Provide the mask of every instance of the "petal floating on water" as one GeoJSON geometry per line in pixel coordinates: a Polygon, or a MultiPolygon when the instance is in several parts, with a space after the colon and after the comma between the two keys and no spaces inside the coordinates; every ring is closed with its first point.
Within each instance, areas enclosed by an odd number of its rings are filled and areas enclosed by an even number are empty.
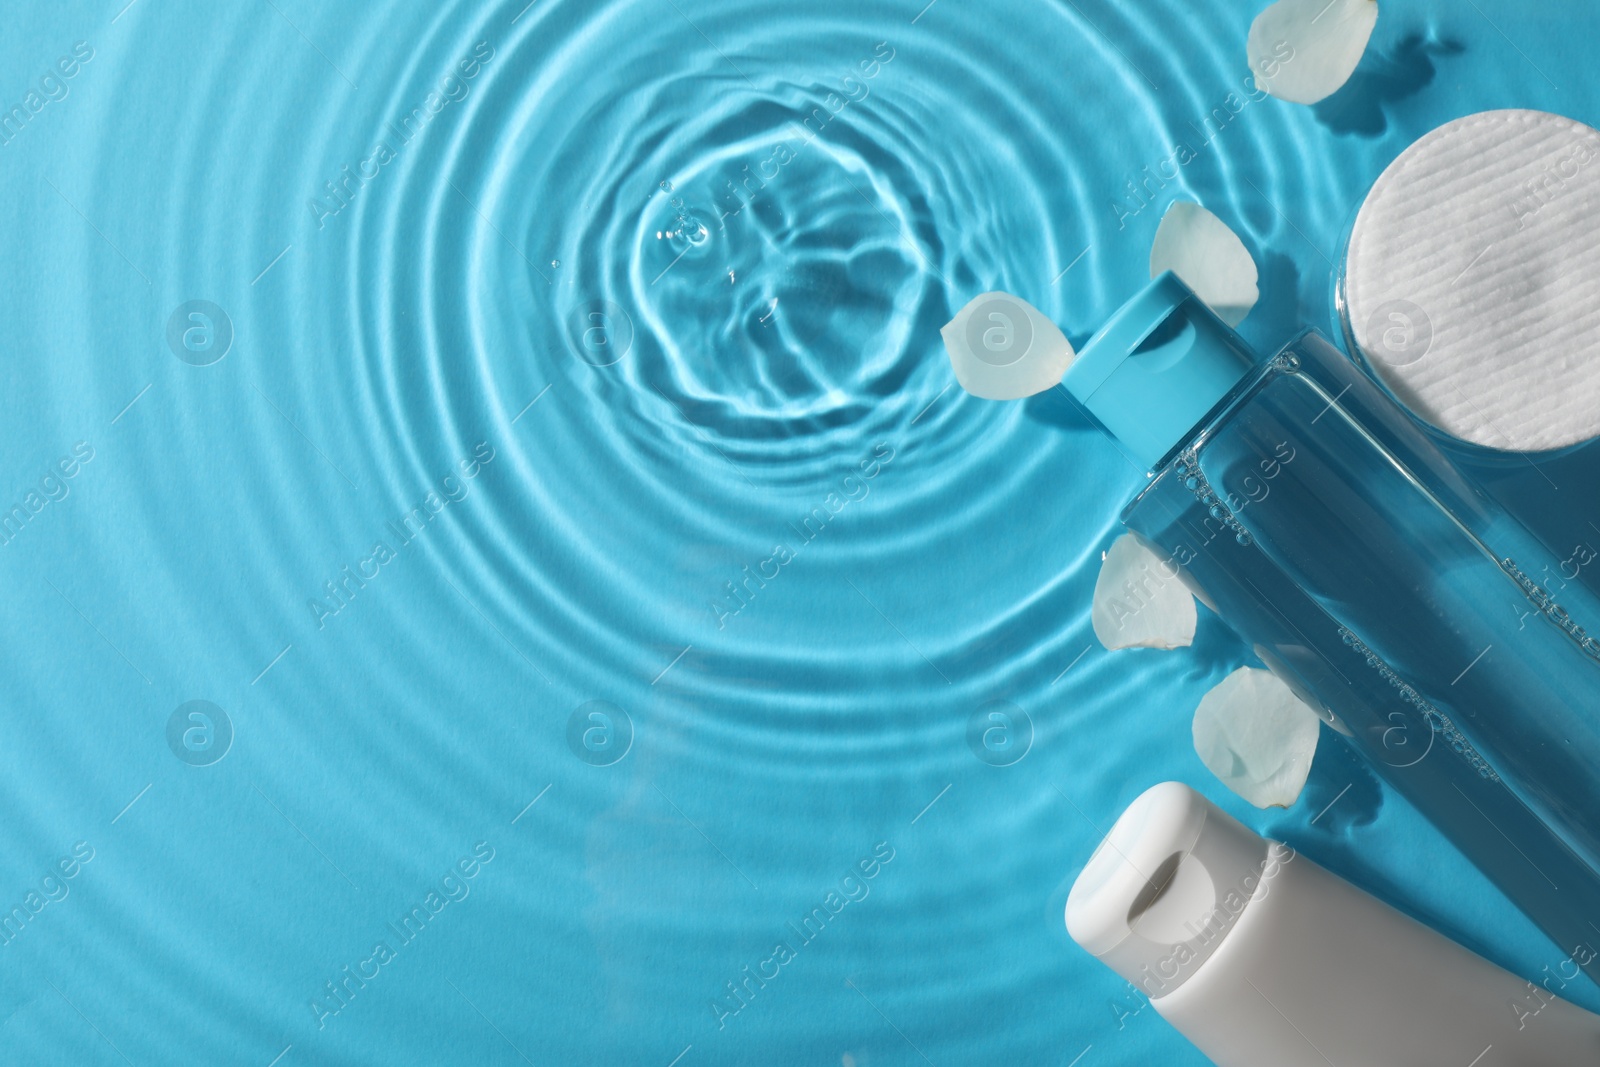
{"type": "Polygon", "coordinates": [[[1344,86],[1355,70],[1367,46],[1379,14],[1377,0],[1279,0],[1257,15],[1248,34],[1247,50],[1250,67],[1258,87],[1284,101],[1313,105],[1344,86]]]}
{"type": "Polygon", "coordinates": [[[1094,592],[1091,620],[1095,635],[1107,649],[1144,648],[1173,649],[1192,645],[1197,623],[1197,610],[1194,597],[1176,576],[1176,568],[1156,554],[1134,534],[1125,534],[1117,539],[1106,553],[1094,592]]]}
{"type": "Polygon", "coordinates": [[[973,299],[940,331],[957,378],[966,391],[979,398],[1002,400],[1018,399],[1041,392],[1059,383],[1075,355],[1073,348],[1056,324],[1022,299],[1002,292],[988,292],[973,299]]]}
{"type": "Polygon", "coordinates": [[[1182,280],[1229,326],[1238,326],[1259,298],[1257,266],[1240,238],[1222,220],[1205,208],[1192,202],[1180,201],[1172,204],[1162,218],[1152,245],[1150,267],[1152,279],[1170,269],[1182,280]]]}
{"type": "Polygon", "coordinates": [[[1194,746],[1204,764],[1232,791],[1258,808],[1291,806],[1299,797],[1309,773],[1320,733],[1320,717],[1270,671],[1240,667],[1204,696],[1195,712],[1193,727],[1194,746]]]}

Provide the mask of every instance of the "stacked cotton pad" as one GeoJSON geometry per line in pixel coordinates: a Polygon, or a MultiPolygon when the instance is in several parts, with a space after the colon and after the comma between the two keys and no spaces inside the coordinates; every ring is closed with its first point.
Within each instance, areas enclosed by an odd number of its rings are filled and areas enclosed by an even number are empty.
{"type": "Polygon", "coordinates": [[[1382,174],[1360,210],[1349,243],[1342,287],[1350,331],[1356,346],[1391,390],[1418,415],[1456,437],[1495,449],[1542,451],[1566,447],[1600,435],[1600,265],[1600,131],[1566,118],[1532,110],[1499,110],[1468,116],[1434,130],[1404,151],[1382,174]]]}

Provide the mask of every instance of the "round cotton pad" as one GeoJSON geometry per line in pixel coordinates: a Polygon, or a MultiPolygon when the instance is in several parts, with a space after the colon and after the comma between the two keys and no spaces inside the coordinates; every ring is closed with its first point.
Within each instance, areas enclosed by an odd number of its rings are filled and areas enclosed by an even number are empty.
{"type": "Polygon", "coordinates": [[[1600,271],[1600,131],[1561,116],[1530,110],[1497,110],[1464,117],[1432,131],[1405,150],[1380,176],[1359,212],[1349,242],[1343,282],[1345,312],[1354,343],[1391,390],[1419,416],[1460,439],[1500,450],[1539,451],[1561,448],[1600,435],[1600,271]]]}

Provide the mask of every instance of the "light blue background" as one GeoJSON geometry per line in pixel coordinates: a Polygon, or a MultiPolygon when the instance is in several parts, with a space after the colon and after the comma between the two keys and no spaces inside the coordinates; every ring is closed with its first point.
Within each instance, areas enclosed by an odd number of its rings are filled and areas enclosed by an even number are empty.
{"type": "Polygon", "coordinates": [[[761,5],[737,0],[320,4],[302,0],[67,2],[10,6],[0,38],[0,106],[9,110],[82,41],[94,54],[0,150],[5,269],[0,505],[55,493],[0,550],[5,642],[0,643],[0,907],[21,905],[78,841],[94,852],[0,951],[0,1062],[97,1064],[672,1063],[682,1064],[1203,1063],[1150,1009],[1128,1016],[1122,982],[1070,944],[1059,920],[1067,886],[1117,812],[1148,785],[1172,777],[1502,963],[1530,977],[1562,955],[1327,732],[1304,797],[1290,812],[1254,812],[1216,785],[1189,744],[1191,709],[1249,653],[1209,615],[1189,651],[1105,653],[1087,624],[1097,564],[1140,477],[1059,395],[997,406],[954,387],[936,329],[975,293],[1001,287],[1033,301],[1080,343],[1145,277],[1150,238],[1166,202],[1197,198],[1237,229],[1263,269],[1263,298],[1243,332],[1264,348],[1329,319],[1331,262],[1362,193],[1402,147],[1447,119],[1494,107],[1536,107],[1595,121],[1600,9],[1388,1],[1353,86],[1314,110],[1261,99],[1233,112],[1254,4],[1092,0],[761,5]],[[191,699],[219,705],[235,733],[223,760],[192,767],[168,748],[168,718],[191,699]],[[193,367],[168,347],[168,318],[192,299],[225,308],[235,336],[219,362],[193,367]],[[995,699],[1023,709],[1035,734],[1022,762],[994,768],[967,746],[968,720],[995,699]],[[622,709],[632,746],[610,767],[578,759],[568,719],[592,699],[622,709]],[[877,847],[894,855],[808,945],[788,930],[877,847]],[[736,1014],[713,1005],[782,939],[798,951],[736,1014]],[[382,939],[398,948],[347,1004],[315,1000],[382,939]],[[1128,192],[1183,140],[1197,156],[1145,203],[1128,192]],[[388,926],[433,891],[454,896],[407,945],[388,926]],[[371,575],[342,606],[325,590],[345,566],[371,575]],[[81,441],[94,453],[69,480],[40,482],[81,441]],[[494,857],[458,883],[441,880],[482,841],[494,857]],[[420,506],[410,544],[390,528],[420,506]]]}

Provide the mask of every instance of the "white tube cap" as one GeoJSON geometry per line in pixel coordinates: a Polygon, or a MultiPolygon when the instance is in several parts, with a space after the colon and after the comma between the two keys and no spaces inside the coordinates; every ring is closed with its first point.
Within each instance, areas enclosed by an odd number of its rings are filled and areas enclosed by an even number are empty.
{"type": "Polygon", "coordinates": [[[1279,845],[1261,838],[1190,787],[1169,781],[1141,793],[1117,821],[1072,886],[1064,912],[1068,932],[1078,944],[1152,998],[1168,994],[1184,982],[1209,957],[1255,895],[1279,845]]]}

